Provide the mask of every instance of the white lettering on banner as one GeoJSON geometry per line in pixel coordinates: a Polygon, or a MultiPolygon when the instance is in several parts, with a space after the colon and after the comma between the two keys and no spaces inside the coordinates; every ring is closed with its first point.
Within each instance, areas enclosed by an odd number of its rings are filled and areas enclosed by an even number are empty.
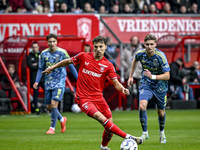
{"type": "Polygon", "coordinates": [[[165,19],[167,20],[161,19],[134,19],[136,20],[130,19],[117,19],[118,26],[120,31],[123,32],[196,32],[200,30],[200,20],[186,19],[165,19]]]}
{"type": "Polygon", "coordinates": [[[37,34],[35,33],[39,31],[39,35],[42,36],[47,30],[49,33],[53,33],[57,35],[61,34],[58,32],[61,31],[61,24],[59,23],[48,23],[50,24],[44,23],[29,23],[31,24],[26,23],[11,24],[11,23],[9,24],[0,24],[0,42],[1,40],[2,42],[6,35],[6,31],[8,31],[8,36],[33,36],[37,34]]]}
{"type": "Polygon", "coordinates": [[[99,74],[85,69],[83,69],[82,72],[86,74],[91,75],[95,77],[101,77],[102,75],[103,74],[99,74]]]}

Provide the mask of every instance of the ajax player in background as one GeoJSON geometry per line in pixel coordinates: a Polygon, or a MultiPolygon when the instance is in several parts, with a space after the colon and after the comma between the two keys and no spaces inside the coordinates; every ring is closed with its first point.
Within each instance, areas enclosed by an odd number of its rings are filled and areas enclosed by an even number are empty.
{"type": "Polygon", "coordinates": [[[132,63],[131,70],[129,77],[128,83],[129,87],[133,84],[133,80],[132,76],[134,72],[136,65],[137,61],[140,61],[142,65],[143,69],[142,74],[141,84],[139,92],[139,115],[141,124],[143,131],[141,138],[145,140],[149,138],[147,127],[147,113],[146,111],[148,103],[149,100],[153,99],[157,106],[158,122],[159,122],[160,132],[159,131],[160,139],[160,143],[166,143],[166,139],[164,131],[165,121],[166,116],[165,111],[166,104],[167,100],[168,82],[168,81],[170,77],[170,72],[169,74],[170,68],[167,59],[164,53],[156,48],[156,39],[155,35],[147,34],[144,40],[145,44],[144,42],[145,49],[141,50],[138,51],[135,56],[132,63]]]}
{"type": "Polygon", "coordinates": [[[102,93],[104,86],[105,81],[107,75],[111,79],[116,89],[127,95],[129,94],[129,91],[118,81],[116,73],[113,64],[108,61],[104,56],[104,53],[107,47],[106,42],[106,37],[98,36],[92,40],[94,48],[94,52],[86,53],[83,52],[69,59],[64,60],[57,64],[46,69],[43,73],[50,74],[54,69],[72,64],[76,65],[80,64],[79,75],[78,75],[76,95],[76,102],[83,111],[90,117],[95,119],[104,126],[105,129],[102,136],[102,142],[99,150],[110,150],[107,146],[113,135],[114,134],[127,139],[129,138],[135,140],[139,144],[143,143],[142,138],[135,137],[122,131],[118,126],[113,123],[112,114],[110,109],[104,98],[102,93]]]}
{"type": "MultiPolygon", "coordinates": [[[[66,129],[66,124],[67,118],[62,116],[58,110],[58,104],[60,100],[61,102],[65,89],[65,82],[67,73],[66,71],[66,67],[60,67],[62,68],[55,69],[51,74],[47,75],[45,75],[45,104],[47,104],[47,108],[52,111],[51,112],[51,125],[49,129],[46,133],[47,134],[55,134],[55,127],[57,122],[57,118],[60,121],[61,125],[61,132],[64,133],[66,129]]],[[[39,83],[42,76],[42,71],[43,71],[47,68],[65,59],[70,58],[66,50],[57,47],[57,36],[54,34],[49,34],[47,37],[47,43],[49,47],[48,49],[43,50],[39,58],[39,63],[37,75],[36,80],[33,86],[36,90],[38,87],[38,83],[39,83]]],[[[69,65],[69,68],[72,73],[76,79],[78,75],[76,70],[73,65],[69,65]]]]}

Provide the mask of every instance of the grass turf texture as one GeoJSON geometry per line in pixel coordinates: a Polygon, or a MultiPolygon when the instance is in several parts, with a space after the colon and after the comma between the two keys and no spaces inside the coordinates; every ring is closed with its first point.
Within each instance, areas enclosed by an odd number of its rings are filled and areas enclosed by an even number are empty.
{"type": "MultiPolygon", "coordinates": [[[[68,112],[66,113],[61,113],[68,118],[67,129],[65,133],[61,133],[60,128],[60,124],[61,123],[57,122],[56,130],[56,134],[50,135],[44,134],[48,129],[50,125],[50,115],[44,114],[37,116],[32,114],[30,115],[4,115],[0,116],[0,150],[99,150],[103,128],[98,122],[90,118],[83,113],[76,114],[68,112]]],[[[139,146],[139,150],[200,150],[200,110],[166,110],[166,115],[167,119],[165,128],[165,132],[167,139],[167,144],[160,144],[159,139],[158,124],[156,110],[148,110],[148,129],[150,138],[143,144],[139,146]]],[[[126,132],[136,136],[140,136],[143,130],[141,129],[137,110],[133,111],[113,111],[113,115],[114,121],[122,130],[126,132]]],[[[114,135],[111,141],[108,146],[113,150],[120,150],[120,145],[123,139],[115,135],[114,135]]]]}

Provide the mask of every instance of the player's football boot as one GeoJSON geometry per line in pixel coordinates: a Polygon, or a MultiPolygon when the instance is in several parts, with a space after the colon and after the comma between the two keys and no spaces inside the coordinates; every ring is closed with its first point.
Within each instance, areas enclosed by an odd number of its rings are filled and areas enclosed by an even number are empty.
{"type": "Polygon", "coordinates": [[[54,130],[50,128],[46,133],[47,134],[55,134],[55,131],[54,130]]]}
{"type": "Polygon", "coordinates": [[[149,137],[148,132],[143,132],[141,136],[141,138],[144,140],[142,141],[149,139],[149,137]]]}
{"type": "Polygon", "coordinates": [[[107,147],[104,147],[100,146],[100,150],[112,150],[106,146],[107,147]]]}
{"type": "Polygon", "coordinates": [[[62,122],[61,123],[61,132],[64,133],[66,129],[66,125],[67,119],[66,117],[63,117],[64,121],[62,122]]]}
{"type": "Polygon", "coordinates": [[[166,143],[166,137],[164,132],[159,132],[160,139],[160,143],[166,143]]]}
{"type": "Polygon", "coordinates": [[[141,144],[143,144],[144,140],[140,137],[130,136],[129,139],[133,139],[138,145],[141,144]]]}

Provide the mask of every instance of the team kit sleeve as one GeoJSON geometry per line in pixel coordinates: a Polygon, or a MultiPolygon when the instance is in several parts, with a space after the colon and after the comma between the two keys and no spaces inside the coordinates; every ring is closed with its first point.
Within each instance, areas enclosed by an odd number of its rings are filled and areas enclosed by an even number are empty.
{"type": "Polygon", "coordinates": [[[170,70],[170,69],[167,58],[166,58],[165,54],[163,54],[161,68],[162,66],[162,71],[165,72],[171,71],[170,70]]]}
{"type": "Polygon", "coordinates": [[[74,65],[76,65],[81,64],[83,55],[85,53],[82,52],[78,54],[73,57],[71,57],[71,60],[74,65]]]}
{"type": "Polygon", "coordinates": [[[113,65],[114,64],[111,64],[107,67],[109,67],[108,70],[107,76],[112,80],[117,79],[117,76],[116,71],[113,65]]]}
{"type": "Polygon", "coordinates": [[[37,74],[35,83],[36,82],[39,83],[42,76],[42,71],[44,70],[45,64],[44,66],[45,62],[44,64],[44,57],[42,52],[40,56],[39,54],[39,61],[37,74]]]}

